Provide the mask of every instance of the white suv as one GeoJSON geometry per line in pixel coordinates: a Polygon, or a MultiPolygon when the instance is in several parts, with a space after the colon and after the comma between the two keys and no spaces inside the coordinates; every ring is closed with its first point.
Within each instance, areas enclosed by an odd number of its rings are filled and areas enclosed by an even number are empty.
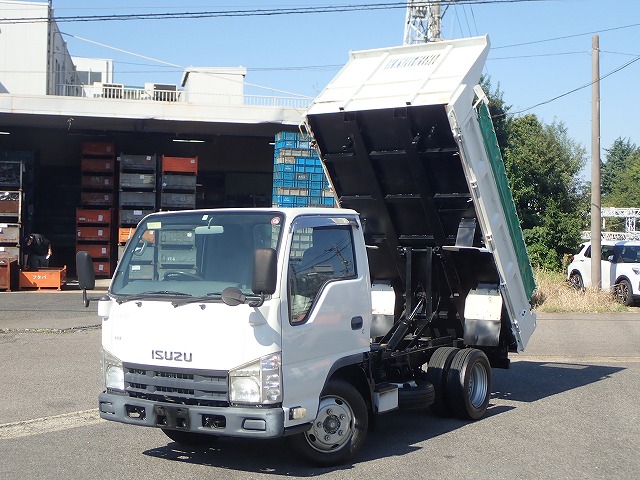
{"type": "MultiPolygon", "coordinates": [[[[626,305],[631,305],[640,298],[640,241],[611,241],[601,240],[602,252],[600,256],[601,260],[601,276],[603,289],[612,289],[615,293],[618,300],[626,305]]],[[[587,242],[581,245],[578,251],[573,257],[567,271],[568,279],[572,285],[580,289],[591,286],[591,243],[587,242]]]]}

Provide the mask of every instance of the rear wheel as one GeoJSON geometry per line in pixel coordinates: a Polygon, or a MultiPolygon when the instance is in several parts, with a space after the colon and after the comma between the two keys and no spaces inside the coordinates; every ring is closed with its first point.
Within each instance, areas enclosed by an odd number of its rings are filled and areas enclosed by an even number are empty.
{"type": "Polygon", "coordinates": [[[364,400],[356,388],[344,381],[336,380],[328,383],[321,395],[318,412],[311,428],[306,432],[289,437],[290,446],[309,461],[318,465],[329,466],[341,464],[354,455],[362,445],[366,436],[368,427],[368,411],[364,400]]]}
{"type": "Polygon", "coordinates": [[[447,399],[446,386],[447,378],[450,366],[452,361],[459,349],[454,347],[440,347],[434,353],[429,361],[426,376],[426,381],[432,384],[435,390],[435,398],[431,408],[433,412],[439,415],[444,416],[449,414],[450,410],[447,399]]]}
{"type": "Polygon", "coordinates": [[[212,435],[168,429],[162,429],[163,433],[172,440],[180,444],[190,446],[208,446],[215,442],[216,436],[212,435]]]}
{"type": "Polygon", "coordinates": [[[447,379],[447,394],[454,414],[464,419],[476,420],[482,418],[486,412],[490,398],[492,378],[489,360],[482,351],[468,348],[459,351],[452,360],[447,379]]]}
{"type": "Polygon", "coordinates": [[[630,282],[625,279],[621,279],[615,288],[616,299],[621,303],[627,306],[633,305],[632,287],[630,282]]]}

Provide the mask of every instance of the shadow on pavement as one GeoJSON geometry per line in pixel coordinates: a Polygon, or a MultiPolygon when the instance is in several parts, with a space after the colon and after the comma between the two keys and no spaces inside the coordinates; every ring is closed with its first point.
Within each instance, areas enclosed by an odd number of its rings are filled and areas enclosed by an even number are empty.
{"type": "MultiPolygon", "coordinates": [[[[350,464],[332,468],[311,467],[294,457],[284,439],[264,441],[218,438],[210,448],[193,448],[175,443],[145,451],[145,455],[171,461],[192,463],[260,474],[305,477],[313,477],[335,470],[350,470],[357,463],[381,458],[399,456],[421,449],[421,443],[463,427],[470,422],[449,418],[440,418],[424,411],[396,411],[378,418],[374,429],[370,431],[364,447],[350,464]]],[[[519,407],[496,404],[496,399],[517,402],[533,402],[596,382],[606,380],[625,368],[584,364],[548,363],[520,361],[512,363],[510,370],[494,370],[494,391],[487,417],[498,415],[519,407]]]]}

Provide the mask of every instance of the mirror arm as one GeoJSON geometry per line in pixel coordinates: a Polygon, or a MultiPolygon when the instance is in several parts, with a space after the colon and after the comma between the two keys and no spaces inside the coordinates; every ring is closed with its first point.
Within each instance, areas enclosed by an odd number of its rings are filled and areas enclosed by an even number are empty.
{"type": "Polygon", "coordinates": [[[103,297],[89,297],[87,294],[87,289],[85,288],[81,291],[83,291],[83,301],[85,308],[89,307],[91,301],[99,301],[103,299],[103,297]]]}
{"type": "Polygon", "coordinates": [[[264,292],[261,292],[260,296],[260,300],[254,302],[250,302],[249,305],[251,307],[258,308],[256,307],[261,307],[264,303],[265,299],[265,295],[264,292]]]}

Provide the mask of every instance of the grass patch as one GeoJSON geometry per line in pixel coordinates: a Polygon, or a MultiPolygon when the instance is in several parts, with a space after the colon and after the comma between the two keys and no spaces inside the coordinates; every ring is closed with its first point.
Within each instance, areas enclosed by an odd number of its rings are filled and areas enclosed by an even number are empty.
{"type": "Polygon", "coordinates": [[[576,289],[567,282],[565,273],[536,269],[534,273],[537,287],[532,299],[532,304],[535,311],[551,313],[566,312],[596,313],[619,312],[631,311],[631,309],[615,301],[613,294],[607,291],[589,289],[582,291],[576,289]]]}

